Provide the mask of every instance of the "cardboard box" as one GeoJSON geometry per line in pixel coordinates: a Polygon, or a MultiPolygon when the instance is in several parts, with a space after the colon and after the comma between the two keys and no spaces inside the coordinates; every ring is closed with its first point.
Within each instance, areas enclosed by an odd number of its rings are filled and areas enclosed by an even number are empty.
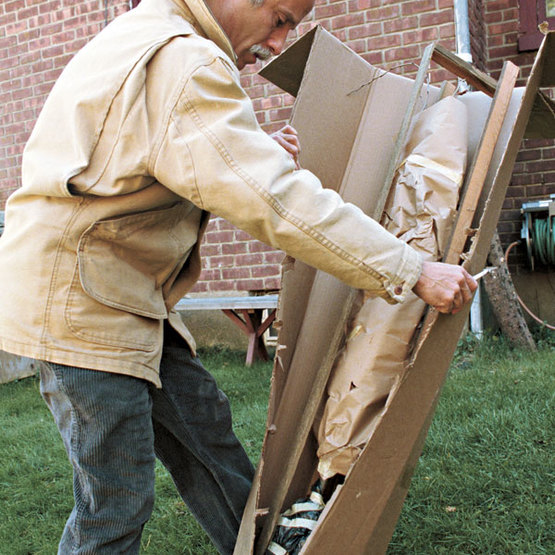
{"type": "MultiPolygon", "coordinates": [[[[338,190],[345,200],[356,204],[372,217],[379,220],[404,139],[413,115],[441,97],[441,88],[425,84],[426,64],[433,55],[433,47],[415,81],[371,66],[319,26],[308,33],[264,69],[262,74],[296,97],[291,124],[298,130],[302,146],[301,165],[317,174],[325,186],[338,190]]],[[[290,258],[284,263],[281,299],[277,319],[280,327],[263,451],[243,519],[235,554],[263,553],[277,515],[299,497],[305,496],[315,479],[316,449],[310,427],[320,404],[327,377],[343,340],[345,323],[355,292],[334,278],[290,258]]],[[[387,408],[367,445],[342,484],[337,488],[301,553],[319,555],[342,553],[384,553],[394,529],[448,369],[469,309],[454,315],[441,315],[423,335],[399,387],[388,399],[387,408]]],[[[484,266],[523,133],[555,136],[552,105],[538,94],[539,87],[554,85],[555,36],[551,32],[540,51],[526,87],[511,90],[510,102],[492,153],[473,225],[476,231],[465,256],[465,265],[472,274],[484,266]],[[529,118],[533,105],[538,116],[529,118]]],[[[468,132],[470,161],[487,145],[482,133],[489,119],[492,98],[480,91],[461,96],[470,109],[468,132]]],[[[449,68],[467,75],[492,95],[497,83],[453,58],[449,68]]]]}

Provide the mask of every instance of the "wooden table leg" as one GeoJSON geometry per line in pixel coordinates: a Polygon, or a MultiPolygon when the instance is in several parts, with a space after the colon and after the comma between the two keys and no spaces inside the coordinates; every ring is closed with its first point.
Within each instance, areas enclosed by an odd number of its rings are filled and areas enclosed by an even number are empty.
{"type": "Polygon", "coordinates": [[[262,320],[264,309],[242,309],[238,311],[230,309],[223,309],[223,311],[248,337],[248,344],[246,358],[246,365],[251,366],[254,361],[259,359],[268,360],[268,355],[263,338],[264,333],[275,319],[275,309],[271,309],[266,319],[262,320]]]}

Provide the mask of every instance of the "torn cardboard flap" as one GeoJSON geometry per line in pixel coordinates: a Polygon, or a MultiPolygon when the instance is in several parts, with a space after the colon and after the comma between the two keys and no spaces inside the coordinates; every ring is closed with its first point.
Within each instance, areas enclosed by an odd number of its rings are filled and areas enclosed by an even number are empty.
{"type": "MultiPolygon", "coordinates": [[[[378,220],[382,212],[374,203],[383,196],[389,162],[395,152],[405,113],[414,99],[415,114],[434,103],[441,93],[437,87],[420,87],[413,92],[414,81],[375,69],[321,28],[314,29],[295,53],[295,44],[272,64],[271,71],[288,73],[290,83],[297,81],[301,71],[280,68],[282,59],[303,67],[291,124],[297,128],[302,146],[301,165],[317,174],[325,186],[333,188],[378,220]]],[[[275,362],[267,430],[262,455],[240,529],[235,554],[263,553],[280,512],[297,499],[305,496],[314,480],[317,465],[315,440],[310,431],[319,410],[328,376],[345,337],[345,326],[357,293],[332,277],[296,261],[289,261],[283,280],[278,318],[281,322],[278,356],[275,362]]],[[[454,315],[440,316],[420,350],[412,368],[391,394],[374,433],[348,474],[342,487],[335,491],[302,551],[304,555],[323,555],[343,552],[347,540],[350,554],[384,553],[398,518],[448,367],[467,316],[467,310],[454,315]]],[[[555,57],[553,41],[540,50],[526,88],[515,93],[485,179],[484,194],[477,213],[477,230],[466,265],[474,273],[484,264],[517,153],[537,94],[545,59],[555,57]]],[[[483,93],[468,93],[460,99],[473,111],[468,123],[469,158],[475,157],[492,100],[483,93]]]]}

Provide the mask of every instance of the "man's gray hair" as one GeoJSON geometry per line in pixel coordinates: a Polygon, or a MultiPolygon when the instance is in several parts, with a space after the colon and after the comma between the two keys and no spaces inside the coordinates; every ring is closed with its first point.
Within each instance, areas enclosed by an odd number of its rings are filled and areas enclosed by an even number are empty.
{"type": "Polygon", "coordinates": [[[251,2],[253,6],[257,7],[261,6],[264,2],[264,0],[251,0],[251,2]]]}

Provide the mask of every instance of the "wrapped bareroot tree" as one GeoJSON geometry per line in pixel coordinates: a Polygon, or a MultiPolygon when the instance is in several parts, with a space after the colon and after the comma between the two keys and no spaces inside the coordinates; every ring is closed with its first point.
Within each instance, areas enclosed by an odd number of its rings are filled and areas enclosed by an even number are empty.
{"type": "MultiPolygon", "coordinates": [[[[342,481],[368,441],[384,410],[387,399],[397,380],[402,376],[412,337],[425,310],[425,304],[410,291],[404,303],[390,304],[380,298],[366,298],[361,291],[358,304],[353,311],[343,349],[334,364],[321,414],[313,428],[318,440],[318,471],[320,478],[313,487],[310,497],[300,500],[281,516],[273,539],[267,552],[276,555],[297,555],[304,545],[336,484],[342,481]]],[[[446,97],[418,115],[404,150],[404,158],[396,173],[381,223],[389,231],[421,253],[423,260],[434,261],[441,259],[454,221],[460,186],[462,182],[467,156],[467,122],[465,105],[453,97],[446,97]]]]}
{"type": "MultiPolygon", "coordinates": [[[[425,309],[425,303],[410,291],[405,301],[398,304],[389,304],[380,298],[366,298],[361,294],[360,309],[352,316],[344,348],[335,362],[327,389],[327,398],[322,417],[316,424],[318,443],[318,472],[324,481],[336,475],[346,475],[370,437],[382,414],[389,394],[395,383],[402,375],[412,338],[425,309]]],[[[442,258],[454,221],[459,193],[467,159],[467,122],[465,104],[453,97],[446,97],[420,113],[416,120],[405,148],[403,160],[397,171],[381,222],[385,228],[419,252],[425,261],[436,261],[442,258]]]]}

